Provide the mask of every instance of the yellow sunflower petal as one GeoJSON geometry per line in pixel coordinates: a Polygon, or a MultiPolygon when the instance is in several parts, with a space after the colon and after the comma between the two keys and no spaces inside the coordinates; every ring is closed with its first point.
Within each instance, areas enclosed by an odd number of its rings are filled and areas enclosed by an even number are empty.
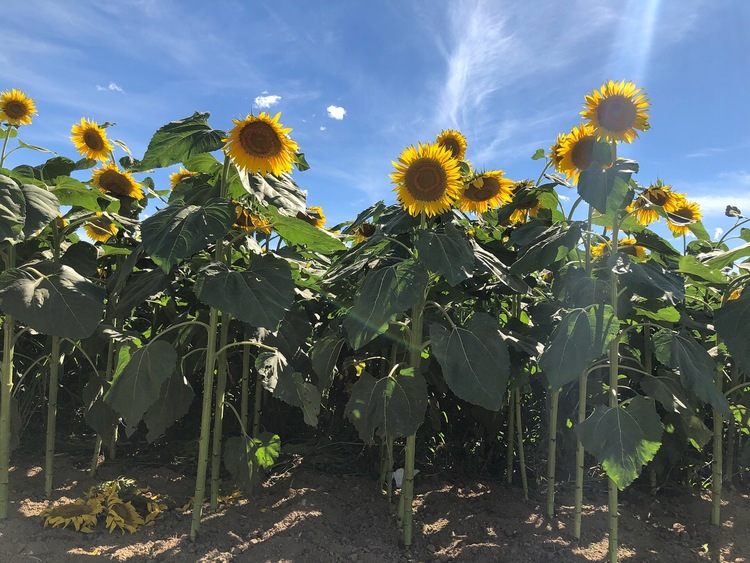
{"type": "Polygon", "coordinates": [[[592,94],[585,97],[585,109],[581,112],[581,116],[589,121],[598,137],[613,141],[623,141],[629,144],[638,137],[638,131],[647,131],[650,126],[648,122],[649,116],[646,112],[650,104],[645,95],[633,82],[625,81],[617,82],[610,80],[598,90],[594,90],[592,94]]]}
{"type": "Polygon", "coordinates": [[[593,128],[589,125],[585,124],[581,124],[573,128],[573,129],[559,141],[559,145],[556,151],[557,164],[556,166],[557,170],[566,175],[569,181],[576,183],[580,175],[580,172],[589,168],[593,161],[594,149],[597,139],[593,128]]]}
{"type": "Polygon", "coordinates": [[[71,140],[80,154],[86,158],[94,160],[109,161],[113,148],[112,143],[108,140],[105,129],[101,127],[95,122],[82,118],[80,123],[72,125],[71,134],[71,140]]]}
{"type": "Polygon", "coordinates": [[[298,149],[298,144],[287,136],[292,128],[284,128],[278,121],[281,114],[277,114],[273,117],[263,112],[257,116],[248,115],[244,120],[233,120],[235,124],[226,140],[225,150],[230,157],[238,167],[252,174],[257,173],[263,175],[270,174],[278,175],[292,170],[293,158],[298,149]]]}
{"type": "Polygon", "coordinates": [[[449,130],[444,130],[437,136],[436,143],[440,146],[449,150],[454,158],[459,161],[464,159],[467,148],[467,142],[465,136],[459,131],[448,129],[449,130]]]}
{"type": "Polygon", "coordinates": [[[503,177],[503,170],[485,172],[473,180],[466,183],[457,204],[460,211],[480,214],[504,204],[509,203],[512,199],[515,182],[503,177]]]}
{"type": "Polygon", "coordinates": [[[7,122],[8,124],[18,126],[32,123],[32,115],[38,113],[36,107],[34,100],[18,89],[4,91],[0,96],[0,122],[7,122]]]}
{"type": "Polygon", "coordinates": [[[120,170],[115,163],[108,163],[93,172],[91,183],[98,188],[104,193],[120,197],[130,197],[139,200],[145,196],[142,186],[136,182],[132,175],[128,172],[120,170]]]}

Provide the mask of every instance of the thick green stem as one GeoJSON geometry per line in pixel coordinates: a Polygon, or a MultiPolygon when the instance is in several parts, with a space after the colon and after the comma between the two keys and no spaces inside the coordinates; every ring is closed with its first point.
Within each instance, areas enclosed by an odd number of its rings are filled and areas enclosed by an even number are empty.
{"type": "Polygon", "coordinates": [[[553,390],[550,396],[550,410],[548,448],[547,481],[547,514],[550,518],[554,517],[555,511],[555,487],[557,431],[557,426],[559,398],[560,390],[553,390]]]}
{"type": "Polygon", "coordinates": [[[386,465],[387,469],[386,478],[386,493],[389,504],[392,499],[393,489],[393,479],[392,475],[393,469],[393,447],[394,443],[393,438],[389,436],[386,439],[386,465]]]}
{"type": "MultiPolygon", "coordinates": [[[[610,563],[616,563],[618,559],[618,489],[616,484],[612,479],[608,479],[609,501],[608,511],[609,515],[609,531],[608,554],[610,563]]],[[[609,408],[619,408],[618,388],[619,370],[619,336],[612,340],[609,351],[610,370],[609,375],[609,408]]],[[[612,271],[611,280],[611,304],[613,311],[613,317],[617,319],[618,307],[618,275],[612,271]]],[[[617,212],[615,212],[613,220],[612,247],[612,255],[616,255],[618,248],[619,222],[617,212]]]]}
{"type": "MultiPolygon", "coordinates": [[[[13,362],[14,346],[14,321],[11,315],[5,315],[3,322],[3,342],[2,379],[0,383],[0,519],[7,519],[9,500],[9,478],[10,456],[11,424],[11,401],[13,385],[13,376],[14,366],[13,362]]],[[[12,244],[8,246],[6,266],[11,268],[15,266],[15,249],[12,244]]]]}
{"type": "Polygon", "coordinates": [[[202,507],[205,494],[206,479],[208,462],[211,427],[212,394],[213,390],[215,365],[216,333],[218,322],[218,310],[211,307],[210,312],[203,386],[203,397],[201,419],[201,427],[194,504],[190,536],[191,541],[195,541],[199,531],[202,513],[202,507]]]}
{"type": "MultiPolygon", "coordinates": [[[[243,434],[248,432],[249,394],[250,355],[250,346],[246,344],[244,346],[243,344],[241,386],[241,412],[240,416],[242,429],[243,434]]],[[[244,340],[249,340],[250,336],[247,327],[244,334],[244,340]]]]}
{"type": "Polygon", "coordinates": [[[261,373],[256,370],[256,376],[254,396],[254,409],[253,413],[252,436],[254,439],[258,439],[260,431],[260,420],[262,407],[263,389],[263,377],[261,373]]]}
{"type": "Polygon", "coordinates": [[[515,389],[515,403],[516,425],[518,448],[518,454],[522,485],[525,500],[528,500],[528,485],[525,461],[524,444],[521,408],[520,389],[515,389]]]}
{"type": "Polygon", "coordinates": [[[512,389],[509,393],[507,425],[507,429],[506,472],[506,483],[511,486],[513,477],[514,456],[515,410],[514,395],[512,389]]]}
{"type": "Polygon", "coordinates": [[[221,481],[220,476],[224,404],[226,391],[227,371],[228,371],[226,346],[228,342],[229,327],[231,316],[227,313],[221,313],[220,344],[218,358],[216,394],[214,412],[214,420],[212,450],[211,481],[210,507],[214,511],[218,506],[218,498],[221,481]]]}
{"type": "Polygon", "coordinates": [[[52,495],[53,485],[53,467],[55,448],[57,402],[60,358],[60,337],[51,336],[51,352],[49,360],[50,371],[48,397],[47,422],[47,427],[45,457],[45,494],[48,498],[52,495]]]}
{"type": "MultiPolygon", "coordinates": [[[[585,454],[584,448],[579,439],[577,442],[576,456],[575,494],[574,523],[573,536],[576,540],[581,538],[581,529],[583,498],[583,494],[585,454]]],[[[586,420],[587,410],[587,372],[585,372],[579,377],[578,386],[579,392],[577,421],[579,425],[586,420]]]]}
{"type": "MultiPolygon", "coordinates": [[[[723,474],[723,431],[724,421],[723,417],[718,410],[713,408],[713,450],[712,473],[712,487],[711,491],[712,499],[711,525],[721,526],[721,505],[723,474]]],[[[719,367],[716,377],[716,386],[719,392],[722,392],[723,384],[723,369],[719,367]]]]}
{"type": "Polygon", "coordinates": [[[103,440],[100,434],[97,434],[90,469],[90,474],[91,478],[95,477],[97,470],[99,461],[99,457],[101,450],[103,440]]]}

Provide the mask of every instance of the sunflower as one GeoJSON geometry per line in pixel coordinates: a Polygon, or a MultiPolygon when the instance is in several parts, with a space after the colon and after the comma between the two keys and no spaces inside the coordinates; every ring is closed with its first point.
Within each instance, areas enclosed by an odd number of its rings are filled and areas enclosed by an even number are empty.
{"type": "Polygon", "coordinates": [[[659,221],[659,215],[653,207],[662,207],[664,211],[669,212],[678,207],[685,199],[684,195],[677,193],[671,191],[671,186],[665,185],[658,179],[657,182],[641,193],[631,205],[628,209],[633,215],[639,224],[646,226],[656,221],[659,221]]]}
{"type": "Polygon", "coordinates": [[[371,236],[376,233],[376,228],[373,223],[365,222],[355,228],[353,232],[354,236],[354,245],[358,244],[362,242],[371,236]]]}
{"type": "Polygon", "coordinates": [[[71,140],[80,154],[86,158],[105,162],[109,160],[113,149],[112,143],[108,140],[105,129],[101,127],[95,122],[82,118],[80,124],[73,124],[71,131],[72,135],[71,140]]]}
{"type": "Polygon", "coordinates": [[[674,236],[686,235],[689,231],[689,225],[701,219],[702,215],[699,205],[695,202],[690,202],[683,200],[673,209],[668,212],[667,225],[674,236]]]}
{"type": "Polygon", "coordinates": [[[539,211],[542,203],[537,197],[528,197],[519,203],[509,218],[510,223],[514,224],[525,223],[529,217],[537,217],[539,211]]]}
{"type": "Polygon", "coordinates": [[[391,162],[397,170],[389,175],[396,186],[397,198],[410,215],[416,216],[423,212],[428,216],[433,216],[447,211],[460,195],[462,187],[459,164],[449,150],[436,144],[425,144],[419,143],[418,147],[410,146],[401,153],[399,160],[391,162]]]}
{"type": "Polygon", "coordinates": [[[467,142],[465,136],[458,131],[450,129],[444,130],[437,136],[436,143],[440,146],[449,150],[454,158],[459,161],[464,159],[467,147],[467,142]]]}
{"type": "Polygon", "coordinates": [[[457,203],[458,208],[462,211],[480,214],[498,206],[509,203],[513,197],[513,187],[515,182],[503,177],[504,171],[498,170],[481,173],[465,184],[463,191],[457,203]]]}
{"type": "Polygon", "coordinates": [[[742,294],[742,290],[743,289],[739,288],[738,289],[734,289],[727,297],[726,299],[729,300],[735,300],[740,298],[742,294]]]}
{"type": "Polygon", "coordinates": [[[593,244],[590,248],[591,256],[594,258],[598,258],[602,256],[608,252],[609,248],[609,242],[602,242],[604,243],[593,244]]]}
{"type": "Polygon", "coordinates": [[[323,228],[326,222],[326,216],[322,208],[318,206],[307,207],[307,214],[312,217],[314,221],[313,225],[318,228],[323,228]]]}
{"type": "Polygon", "coordinates": [[[594,90],[592,94],[585,97],[586,102],[584,111],[580,115],[593,126],[598,137],[613,141],[623,141],[629,144],[639,136],[636,130],[645,131],[650,127],[648,120],[649,116],[646,111],[650,104],[641,88],[637,88],[633,82],[627,81],[616,82],[611,80],[606,84],[602,85],[600,90],[594,90]]]}
{"type": "Polygon", "coordinates": [[[107,507],[106,526],[111,534],[117,527],[124,533],[126,531],[133,533],[137,531],[138,527],[145,524],[144,520],[138,513],[130,501],[126,503],[116,496],[110,496],[107,502],[107,507]]]}
{"type": "Polygon", "coordinates": [[[249,232],[252,231],[257,231],[268,236],[271,232],[271,224],[258,216],[252,213],[241,205],[237,203],[235,210],[235,219],[234,226],[249,232]]]}
{"type": "Polygon", "coordinates": [[[95,217],[84,224],[83,228],[89,238],[96,242],[106,242],[113,236],[117,235],[117,226],[107,218],[99,216],[101,217],[95,217]]]}
{"type": "Polygon", "coordinates": [[[565,138],[565,134],[558,134],[556,141],[550,148],[550,152],[548,155],[552,165],[555,169],[562,172],[561,167],[562,159],[559,153],[563,142],[565,138]]]}
{"type": "Polygon", "coordinates": [[[41,515],[46,526],[67,528],[68,525],[73,525],[76,531],[87,532],[91,532],[93,527],[97,524],[97,516],[103,511],[103,507],[100,501],[96,499],[86,501],[79,499],[74,502],[56,506],[43,511],[41,515]]]}
{"type": "Polygon", "coordinates": [[[190,177],[197,175],[197,172],[188,171],[181,167],[180,166],[180,171],[172,173],[169,177],[170,183],[170,188],[173,189],[180,183],[190,177]]]}
{"type": "Polygon", "coordinates": [[[17,89],[4,91],[0,96],[0,122],[7,121],[8,124],[17,126],[21,125],[30,124],[32,120],[32,115],[38,113],[33,99],[29,97],[23,92],[17,89]]]}
{"type": "Polygon", "coordinates": [[[642,246],[636,244],[636,239],[632,237],[626,237],[619,240],[618,245],[618,251],[631,256],[634,256],[640,259],[645,259],[646,255],[646,249],[642,246]]]}
{"type": "Polygon", "coordinates": [[[597,139],[593,128],[587,124],[580,124],[574,128],[558,142],[559,146],[557,150],[557,161],[556,168],[567,176],[568,180],[574,183],[577,182],[581,171],[588,169],[593,162],[594,149],[597,139]]]}
{"type": "Polygon", "coordinates": [[[258,116],[249,115],[243,120],[232,120],[235,124],[226,140],[225,150],[239,168],[244,169],[251,173],[259,173],[263,175],[271,173],[277,176],[284,172],[291,172],[293,163],[293,157],[298,149],[298,144],[286,136],[292,129],[283,127],[279,122],[280,112],[273,117],[263,112],[258,116]]]}
{"type": "Polygon", "coordinates": [[[120,171],[115,163],[107,163],[100,168],[94,171],[91,183],[98,188],[104,193],[121,197],[125,196],[140,200],[145,196],[143,188],[135,180],[129,172],[124,171],[120,171]]]}

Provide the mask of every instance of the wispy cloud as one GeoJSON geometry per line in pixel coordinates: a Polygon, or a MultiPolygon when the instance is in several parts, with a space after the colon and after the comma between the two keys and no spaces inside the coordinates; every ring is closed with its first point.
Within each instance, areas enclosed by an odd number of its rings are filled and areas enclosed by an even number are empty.
{"type": "Polygon", "coordinates": [[[265,92],[261,95],[254,98],[254,103],[257,107],[262,109],[269,108],[274,105],[278,104],[281,99],[281,95],[270,95],[265,92]]]}
{"type": "Polygon", "coordinates": [[[332,105],[327,106],[327,112],[329,117],[336,120],[343,120],[347,112],[345,108],[338,106],[332,105]]]}
{"type": "Polygon", "coordinates": [[[124,89],[114,82],[108,82],[110,83],[106,86],[97,85],[96,87],[97,91],[112,91],[117,92],[124,93],[124,89]]]}

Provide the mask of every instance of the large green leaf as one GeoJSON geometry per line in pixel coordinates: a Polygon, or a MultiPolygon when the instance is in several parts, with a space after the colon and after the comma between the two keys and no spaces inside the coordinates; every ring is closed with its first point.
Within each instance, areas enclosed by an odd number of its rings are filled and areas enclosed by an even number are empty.
{"type": "Polygon", "coordinates": [[[372,443],[375,434],[385,437],[409,436],[415,433],[423,421],[427,405],[427,387],[423,376],[415,376],[413,368],[401,369],[398,374],[376,379],[365,372],[359,378],[352,388],[350,399],[344,411],[356,428],[361,439],[367,443],[372,443]]]}
{"type": "Polygon", "coordinates": [[[168,166],[185,161],[198,154],[220,150],[224,145],[223,139],[227,137],[226,132],[212,129],[208,123],[209,113],[196,112],[190,117],[171,122],[160,128],[153,136],[138,169],[140,171],[168,166]]]}
{"type": "Polygon", "coordinates": [[[569,225],[559,224],[554,225],[539,233],[534,233],[533,240],[520,257],[510,268],[510,274],[521,275],[546,268],[565,257],[574,248],[578,245],[581,231],[581,222],[574,222],[569,225]]]}
{"type": "Polygon", "coordinates": [[[10,178],[0,174],[0,242],[13,241],[17,240],[20,236],[23,230],[26,219],[26,200],[20,187],[10,178]]]}
{"type": "Polygon", "coordinates": [[[347,249],[343,242],[327,231],[316,227],[301,219],[284,215],[272,208],[268,208],[272,218],[273,229],[289,244],[298,246],[314,252],[318,252],[322,254],[328,254],[347,249]]]}
{"type": "Polygon", "coordinates": [[[387,329],[388,322],[395,314],[403,312],[415,304],[424,293],[428,280],[428,275],[422,265],[410,259],[396,264],[370,271],[366,276],[352,308],[343,323],[350,345],[356,350],[369,342],[387,329]]]}
{"type": "Polygon", "coordinates": [[[626,406],[608,407],[599,407],[583,422],[578,427],[578,437],[585,450],[592,454],[602,465],[606,473],[615,483],[620,490],[624,489],[637,478],[645,464],[652,460],[661,446],[662,432],[662,425],[653,401],[636,395],[626,406]]]}
{"type": "Polygon", "coordinates": [[[26,218],[23,231],[25,237],[30,237],[42,229],[59,215],[59,201],[49,190],[29,184],[24,184],[21,187],[26,203],[26,218]]]}
{"type": "Polygon", "coordinates": [[[235,318],[254,326],[272,329],[276,328],[287,310],[291,308],[294,298],[294,285],[288,263],[269,254],[261,256],[254,256],[247,270],[241,271],[230,270],[224,263],[213,263],[201,269],[194,287],[195,294],[205,304],[231,314],[235,318]]]}
{"type": "Polygon", "coordinates": [[[441,274],[452,287],[472,276],[475,261],[473,251],[467,240],[465,235],[451,224],[446,224],[445,232],[429,231],[420,231],[415,243],[420,261],[431,271],[441,274]]]}
{"type": "Polygon", "coordinates": [[[104,396],[106,391],[109,387],[109,383],[105,381],[99,375],[94,373],[90,377],[82,391],[81,396],[85,410],[84,417],[85,423],[100,436],[105,444],[109,444],[114,434],[115,429],[118,425],[119,417],[115,411],[108,405],[104,402],[104,396]]]}
{"type": "Polygon", "coordinates": [[[629,183],[631,175],[638,170],[638,164],[634,161],[619,159],[615,164],[607,168],[602,168],[595,164],[581,172],[577,186],[579,195],[596,210],[603,214],[611,214],[615,210],[624,207],[629,189],[629,183]]]}
{"type": "Polygon", "coordinates": [[[135,429],[149,408],[157,402],[163,390],[169,390],[163,387],[164,382],[170,378],[175,368],[177,360],[177,352],[171,344],[163,340],[156,340],[134,352],[127,363],[116,375],[112,385],[105,395],[105,402],[121,416],[126,424],[131,430],[135,429]]]}
{"type": "Polygon", "coordinates": [[[83,277],[68,266],[47,261],[28,264],[20,268],[7,270],[0,275],[0,308],[21,322],[40,332],[45,334],[76,339],[85,338],[91,335],[100,323],[104,309],[105,290],[83,277]]]}
{"type": "Polygon", "coordinates": [[[346,339],[339,335],[329,335],[316,339],[310,351],[310,356],[313,368],[318,377],[318,390],[322,392],[328,388],[333,381],[336,371],[336,365],[346,339]]]}
{"type": "Polygon", "coordinates": [[[599,304],[587,309],[589,324],[591,331],[591,338],[590,359],[594,360],[600,357],[606,353],[611,342],[618,337],[620,325],[618,320],[614,315],[614,310],[610,305],[606,305],[599,304]]]}
{"type": "Polygon", "coordinates": [[[694,256],[690,255],[680,257],[677,271],[687,275],[693,278],[715,284],[726,284],[729,280],[721,273],[720,269],[708,267],[694,256]]]}
{"type": "Polygon", "coordinates": [[[274,393],[276,387],[281,379],[292,377],[292,371],[288,364],[286,357],[279,350],[269,350],[265,349],[256,356],[255,366],[258,371],[263,377],[262,385],[269,392],[274,393]]]}
{"type": "Polygon", "coordinates": [[[62,205],[80,207],[89,211],[96,212],[101,211],[102,207],[99,200],[109,202],[106,207],[106,211],[115,212],[119,211],[119,200],[100,191],[92,189],[85,184],[75,179],[68,176],[60,176],[53,180],[52,192],[62,205]]]}
{"type": "Polygon", "coordinates": [[[224,442],[224,464],[235,482],[242,487],[249,490],[258,479],[261,469],[270,469],[281,452],[281,442],[279,436],[268,432],[262,432],[257,439],[247,436],[231,437],[224,442]]]}
{"type": "Polygon", "coordinates": [[[321,396],[320,392],[314,384],[304,381],[301,374],[295,372],[290,376],[282,375],[278,380],[273,393],[273,396],[292,406],[300,408],[302,410],[305,423],[313,427],[317,427],[321,403],[321,396]]]}
{"type": "Polygon", "coordinates": [[[591,332],[588,316],[585,310],[578,309],[570,312],[564,317],[556,328],[550,341],[539,359],[539,365],[547,379],[549,388],[556,390],[579,378],[588,365],[591,346],[591,332]]]}
{"type": "Polygon", "coordinates": [[[306,193],[300,189],[294,181],[291,175],[284,173],[279,176],[269,175],[264,177],[258,174],[248,174],[244,171],[238,175],[244,190],[248,193],[259,203],[264,207],[271,206],[294,214],[306,211],[306,193]]]}
{"type": "Polygon", "coordinates": [[[167,206],[142,222],[141,230],[144,247],[154,261],[167,273],[180,261],[205,248],[208,243],[217,239],[227,233],[235,218],[235,206],[229,201],[216,198],[202,206],[186,205],[176,202],[167,206]]]}
{"type": "Polygon", "coordinates": [[[144,421],[148,427],[147,440],[151,443],[157,439],[175,422],[187,414],[194,398],[194,392],[190,384],[178,370],[173,370],[170,377],[162,384],[157,400],[148,408],[143,417],[144,421]]]}
{"type": "Polygon", "coordinates": [[[715,251],[708,254],[710,258],[704,262],[709,268],[720,269],[725,267],[733,263],[738,259],[750,256],[750,242],[747,242],[730,250],[724,251],[715,251]]]}
{"type": "Polygon", "coordinates": [[[702,401],[710,404],[725,416],[729,416],[729,404],[727,400],[715,385],[714,378],[717,371],[717,366],[715,361],[701,345],[688,332],[675,333],[665,330],[660,330],[653,337],[654,350],[660,360],[664,358],[664,354],[658,351],[669,346],[669,355],[668,366],[678,370],[683,387],[688,391],[695,394],[702,401]]]}
{"type": "Polygon", "coordinates": [[[461,399],[494,411],[498,410],[502,405],[510,373],[510,362],[507,349],[499,331],[499,326],[496,320],[486,313],[475,313],[463,327],[456,326],[449,330],[436,323],[430,326],[431,349],[441,366],[444,378],[452,391],[461,399]]]}
{"type": "Polygon", "coordinates": [[[717,309],[714,314],[714,324],[719,335],[724,341],[729,352],[742,370],[746,373],[750,373],[750,330],[747,329],[750,325],[750,290],[744,290],[738,299],[725,302],[723,306],[717,309]]]}
{"type": "Polygon", "coordinates": [[[525,294],[530,291],[529,286],[521,279],[515,276],[510,275],[508,266],[501,261],[495,254],[483,248],[472,238],[470,243],[475,259],[477,268],[483,270],[492,275],[502,283],[517,293],[525,294]]]}
{"type": "Polygon", "coordinates": [[[635,263],[619,259],[614,269],[623,283],[635,293],[648,299],[661,299],[673,305],[680,303],[684,298],[685,291],[683,278],[673,272],[669,272],[655,260],[650,260],[640,263],[635,263]]]}

